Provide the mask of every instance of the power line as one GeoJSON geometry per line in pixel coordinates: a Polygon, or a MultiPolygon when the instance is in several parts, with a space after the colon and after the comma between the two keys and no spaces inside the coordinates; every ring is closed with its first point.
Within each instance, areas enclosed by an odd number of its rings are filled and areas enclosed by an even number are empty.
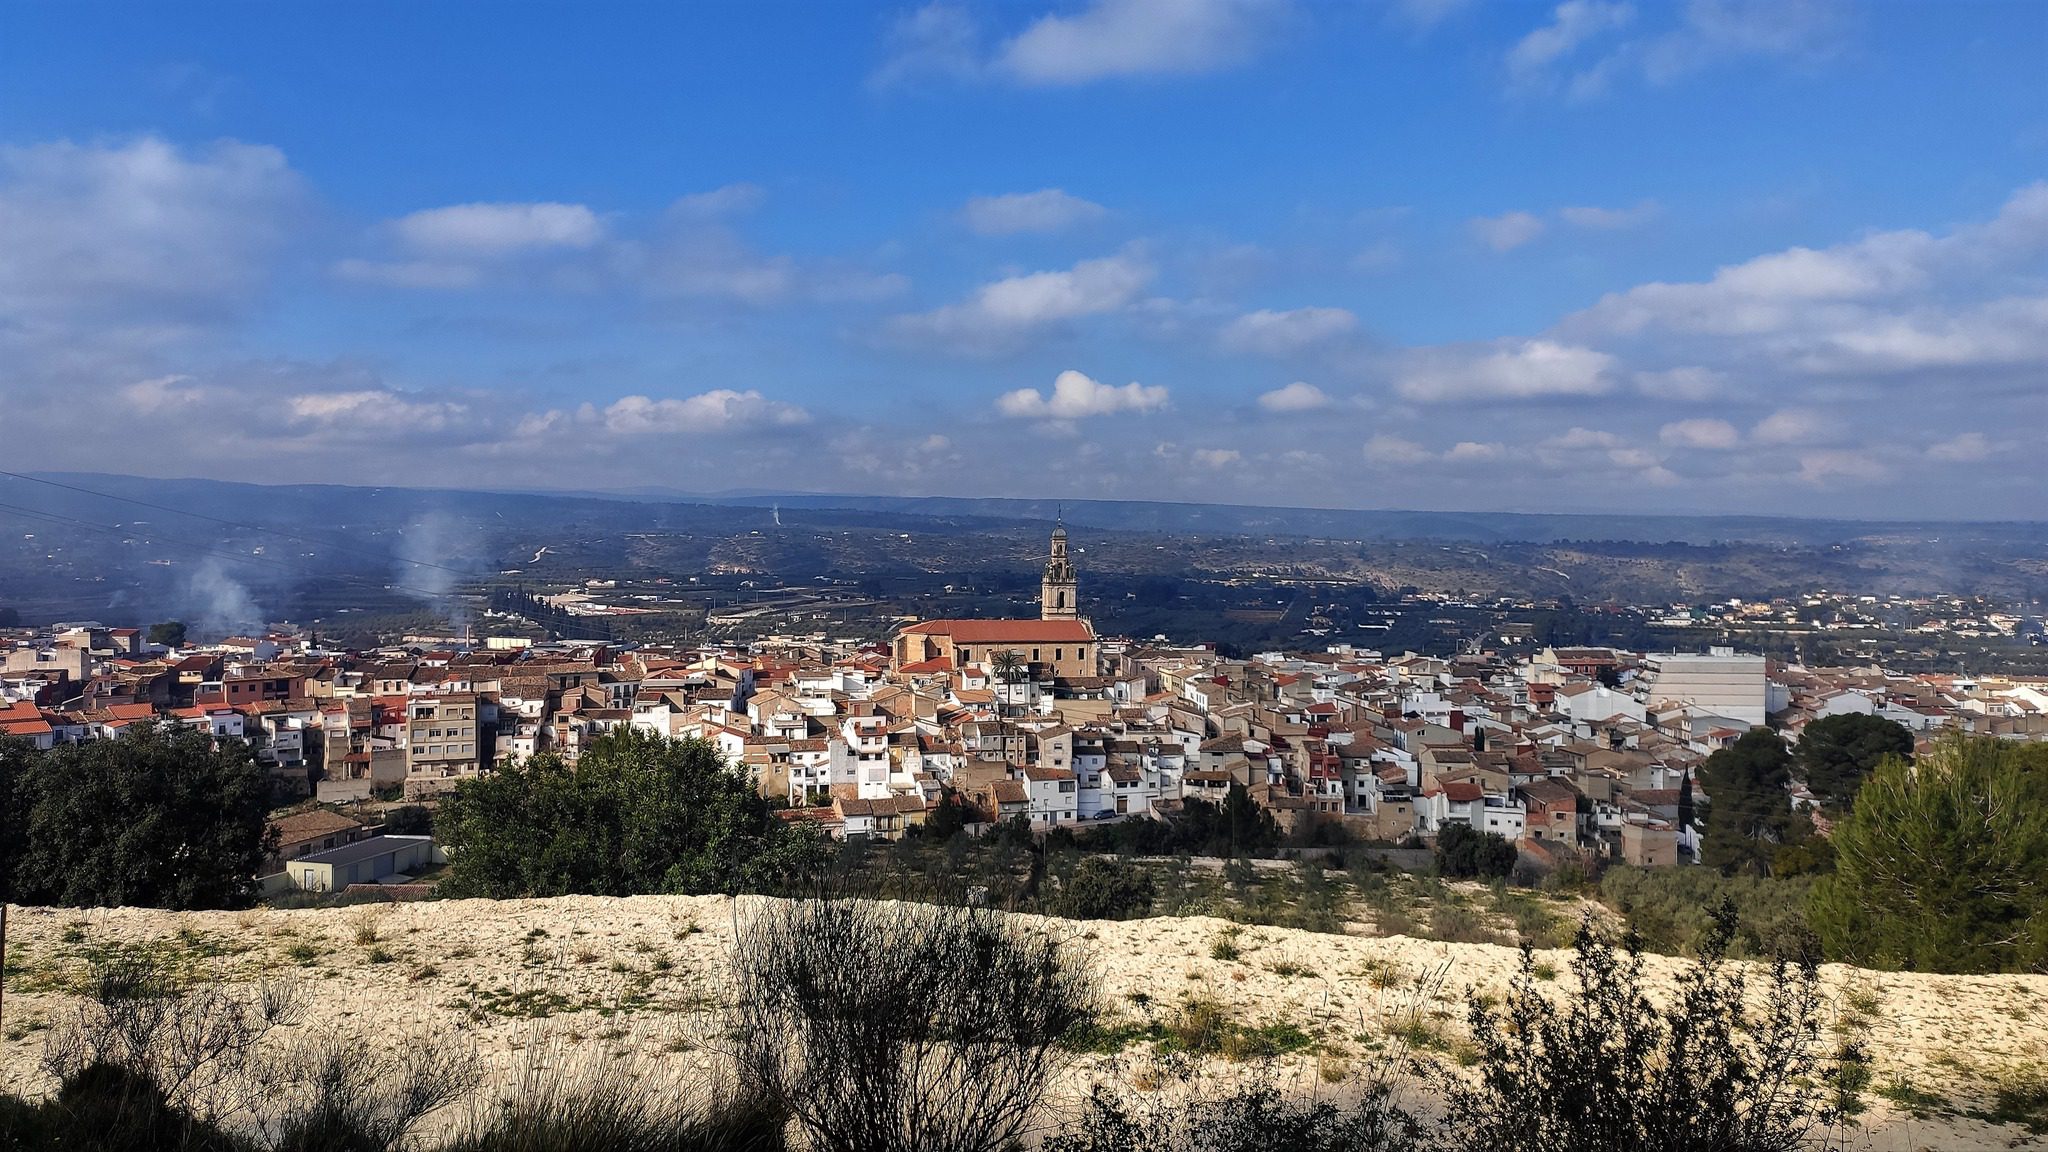
{"type": "MultiPolygon", "coordinates": [[[[318,538],[282,529],[226,519],[138,499],[99,491],[31,475],[0,469],[2,476],[95,497],[115,501],[255,532],[266,533],[306,543],[349,549],[357,547],[357,543],[336,537],[318,538]]],[[[395,562],[437,569],[467,577],[469,573],[461,569],[428,561],[412,559],[391,553],[388,557],[395,562]]]]}
{"type": "MultiPolygon", "coordinates": [[[[319,571],[266,557],[229,552],[185,540],[136,533],[120,527],[101,524],[66,515],[0,502],[0,510],[44,522],[87,529],[127,539],[140,539],[147,543],[180,547],[233,562],[262,565],[293,573],[309,579],[334,581],[384,591],[395,590],[407,592],[431,600],[445,600],[451,593],[396,583],[386,583],[340,573],[319,571]]],[[[616,637],[592,635],[572,638],[616,642],[616,637]]],[[[554,631],[561,632],[568,630],[554,625],[542,625],[554,631]]]]}

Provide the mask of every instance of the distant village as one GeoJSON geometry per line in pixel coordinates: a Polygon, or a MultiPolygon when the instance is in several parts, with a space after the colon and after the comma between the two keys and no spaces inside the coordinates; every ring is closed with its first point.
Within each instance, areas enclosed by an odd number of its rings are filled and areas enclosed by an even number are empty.
{"type": "MultiPolygon", "coordinates": [[[[0,633],[0,733],[39,745],[117,739],[134,725],[169,721],[248,740],[280,791],[277,884],[323,890],[402,880],[429,865],[436,849],[422,837],[389,836],[329,806],[376,801],[431,802],[494,766],[548,752],[572,763],[595,738],[624,727],[711,743],[792,819],[840,840],[896,840],[912,833],[950,791],[980,827],[1020,820],[1040,831],[1116,820],[1171,819],[1191,800],[1221,801],[1237,786],[1303,843],[1327,823],[1362,841],[1428,842],[1453,823],[1505,837],[1539,866],[1579,853],[1641,866],[1671,866],[1699,858],[1699,829],[1682,822],[1683,792],[1708,800],[1694,772],[1703,759],[1765,723],[1793,742],[1811,721],[1852,712],[1892,719],[1926,740],[1947,729],[2025,740],[2048,739],[2048,681],[1890,673],[1879,667],[1803,668],[1717,646],[1704,652],[1634,653],[1601,647],[1549,648],[1512,659],[1478,645],[1454,657],[1383,653],[1345,644],[1225,660],[1213,648],[1100,637],[1089,620],[1063,527],[1052,531],[1037,618],[904,620],[889,645],[811,638],[688,647],[486,636],[467,646],[412,643],[359,652],[333,650],[305,632],[174,647],[150,643],[142,630],[86,622],[0,633]]],[[[1785,803],[1814,803],[1795,782],[1785,803]]]]}

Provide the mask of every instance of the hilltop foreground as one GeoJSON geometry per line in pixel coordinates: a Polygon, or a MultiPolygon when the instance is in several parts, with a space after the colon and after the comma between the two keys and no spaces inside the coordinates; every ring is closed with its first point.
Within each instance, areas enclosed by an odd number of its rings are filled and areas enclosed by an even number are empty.
{"type": "MultiPolygon", "coordinates": [[[[289,978],[300,984],[308,1010],[288,1031],[392,1049],[434,1037],[473,1045],[502,1085],[538,1059],[595,1068],[693,1060],[714,1033],[734,924],[747,908],[723,897],[650,897],[428,902],[320,910],[175,913],[146,910],[19,909],[12,919],[0,1057],[0,1090],[34,1096],[50,1086],[39,1064],[48,1030],[66,1016],[80,978],[96,955],[144,954],[236,981],[289,978]]],[[[1214,1006],[1261,1041],[1234,1055],[1271,1060],[1270,1073],[1306,1092],[1330,1088],[1399,1044],[1426,1058],[1453,1059],[1461,1046],[1466,991],[1502,992],[1519,961],[1513,948],[1322,934],[1191,917],[1098,923],[1030,918],[1073,944],[1100,979],[1104,1002],[1134,1028],[1106,1028],[1096,1051],[1073,1056],[1072,1090],[1109,1077],[1148,1085],[1151,1045],[1136,1026],[1171,1017],[1191,998],[1214,1006]]],[[[2048,1062],[2048,976],[1963,977],[1871,972],[1832,964],[1823,970],[1837,1033],[1862,1038],[1876,1071],[1851,1146],[1885,1150],[2048,1147],[2048,1137],[1985,1120],[1999,1079],[2048,1062]]],[[[1569,953],[1538,953],[1539,973],[1568,971],[1569,953]]],[[[1206,1071],[1219,1080],[1251,1071],[1219,1055],[1206,1071]]],[[[1668,981],[1678,962],[1651,956],[1652,978],[1668,981]]]]}

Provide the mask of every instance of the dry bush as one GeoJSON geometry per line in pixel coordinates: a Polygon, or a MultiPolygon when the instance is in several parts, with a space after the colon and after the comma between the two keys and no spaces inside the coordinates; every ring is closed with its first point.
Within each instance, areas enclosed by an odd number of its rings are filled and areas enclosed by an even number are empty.
{"type": "Polygon", "coordinates": [[[1057,1042],[1095,1014],[1091,984],[1058,943],[991,910],[838,898],[754,904],[736,927],[733,955],[735,990],[732,1024],[742,1085],[764,1099],[780,1102],[824,1152],[995,1152],[1016,1142],[1039,1105],[1059,1057],[1057,1042]]]}

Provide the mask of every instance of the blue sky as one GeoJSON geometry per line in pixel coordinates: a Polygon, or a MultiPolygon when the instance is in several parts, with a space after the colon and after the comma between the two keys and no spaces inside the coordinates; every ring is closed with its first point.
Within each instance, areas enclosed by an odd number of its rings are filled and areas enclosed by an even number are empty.
{"type": "Polygon", "coordinates": [[[2040,518],[2048,500],[2048,4],[1571,0],[1561,5],[1439,0],[1037,0],[1012,4],[0,4],[0,436],[12,465],[261,480],[1109,497],[1353,506],[2040,518]]]}

